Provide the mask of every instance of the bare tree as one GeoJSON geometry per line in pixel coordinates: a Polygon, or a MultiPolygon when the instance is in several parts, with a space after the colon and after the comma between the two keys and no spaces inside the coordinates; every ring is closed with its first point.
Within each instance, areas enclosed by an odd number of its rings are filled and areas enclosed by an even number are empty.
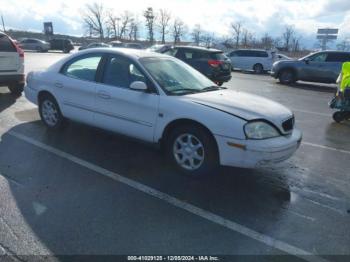
{"type": "Polygon", "coordinates": [[[169,32],[168,30],[169,24],[171,17],[171,13],[168,11],[164,9],[160,9],[159,12],[159,24],[162,41],[162,44],[166,43],[165,42],[165,37],[169,32]]]}
{"type": "Polygon", "coordinates": [[[296,52],[300,51],[300,44],[301,36],[294,36],[291,41],[291,51],[296,52]]]}
{"type": "Polygon", "coordinates": [[[343,40],[336,45],[337,49],[337,50],[344,51],[350,51],[350,43],[349,39],[345,39],[343,40]]]}
{"type": "Polygon", "coordinates": [[[272,49],[274,42],[272,37],[267,33],[265,33],[263,37],[261,39],[261,48],[268,49],[272,49]]]}
{"type": "Polygon", "coordinates": [[[148,7],[146,11],[144,12],[144,16],[146,20],[146,25],[148,32],[148,38],[151,44],[154,42],[154,22],[156,18],[155,14],[152,7],[148,7]]]}
{"type": "Polygon", "coordinates": [[[238,48],[239,46],[242,30],[242,24],[241,22],[237,22],[235,23],[231,23],[231,27],[233,31],[233,37],[235,44],[235,48],[238,48]]]}
{"type": "Polygon", "coordinates": [[[114,15],[113,11],[109,11],[111,12],[108,12],[107,23],[106,21],[107,27],[109,27],[110,28],[112,37],[113,37],[117,38],[119,35],[119,22],[120,18],[115,15],[114,15]]]}
{"type": "Polygon", "coordinates": [[[185,33],[186,28],[184,23],[181,19],[177,18],[174,21],[173,27],[173,31],[174,43],[175,44],[179,43],[181,40],[181,38],[185,33]]]}
{"type": "Polygon", "coordinates": [[[202,40],[203,42],[207,48],[210,48],[212,46],[215,39],[214,38],[214,34],[209,32],[206,33],[205,32],[201,38],[201,42],[202,40]]]}
{"type": "Polygon", "coordinates": [[[289,51],[292,40],[295,35],[295,32],[293,26],[287,25],[283,34],[282,33],[282,38],[285,50],[285,51],[289,51]]]}
{"type": "Polygon", "coordinates": [[[201,41],[202,32],[200,24],[196,24],[194,27],[193,31],[192,32],[192,38],[196,45],[199,46],[199,45],[201,41]]]}
{"type": "Polygon", "coordinates": [[[125,11],[121,17],[120,20],[120,24],[119,39],[125,39],[128,32],[129,26],[129,25],[132,21],[133,20],[132,15],[129,11],[125,11]]]}
{"type": "Polygon", "coordinates": [[[88,4],[86,5],[86,9],[83,15],[83,20],[85,25],[88,29],[91,35],[97,35],[101,40],[105,37],[104,36],[105,14],[103,5],[101,4],[94,3],[92,4],[88,4]]]}
{"type": "Polygon", "coordinates": [[[241,38],[241,44],[243,48],[247,48],[251,46],[252,44],[252,40],[253,36],[252,33],[248,32],[250,31],[246,29],[242,29],[241,38]]]}

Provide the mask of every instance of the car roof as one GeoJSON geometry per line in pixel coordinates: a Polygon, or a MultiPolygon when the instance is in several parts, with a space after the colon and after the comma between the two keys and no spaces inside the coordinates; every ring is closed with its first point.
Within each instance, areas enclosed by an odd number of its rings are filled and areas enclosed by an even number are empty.
{"type": "Polygon", "coordinates": [[[175,46],[172,48],[178,48],[182,49],[183,48],[196,50],[208,52],[223,52],[222,50],[210,48],[195,46],[175,46]]]}
{"type": "Polygon", "coordinates": [[[162,57],[173,58],[170,56],[154,52],[150,52],[146,50],[140,49],[123,48],[115,47],[112,47],[108,48],[98,48],[94,49],[94,48],[80,51],[75,54],[87,54],[97,52],[97,53],[101,52],[106,53],[119,54],[123,55],[128,56],[137,60],[140,58],[147,57],[158,57],[160,58],[162,57]]]}

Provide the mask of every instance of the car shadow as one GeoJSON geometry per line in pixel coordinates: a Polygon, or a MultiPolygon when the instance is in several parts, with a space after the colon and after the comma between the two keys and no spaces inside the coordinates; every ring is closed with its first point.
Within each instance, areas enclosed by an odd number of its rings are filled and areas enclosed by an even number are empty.
{"type": "Polygon", "coordinates": [[[1,92],[4,90],[8,90],[8,88],[6,87],[0,87],[1,90],[0,95],[0,113],[12,105],[16,102],[17,98],[21,97],[19,96],[17,96],[12,94],[8,91],[9,92],[1,92]]]}
{"type": "MultiPolygon", "coordinates": [[[[287,86],[299,89],[303,89],[304,90],[321,92],[330,93],[335,93],[337,89],[336,86],[329,84],[308,83],[306,83],[308,82],[298,82],[288,85],[287,86]]],[[[276,83],[280,85],[286,86],[278,82],[276,83]]]]}
{"type": "MultiPolygon", "coordinates": [[[[114,182],[98,173],[73,163],[68,160],[32,145],[13,136],[13,134],[19,134],[88,162],[153,188],[181,200],[261,232],[268,234],[276,230],[276,224],[281,218],[291,202],[291,192],[286,178],[263,170],[222,167],[209,176],[196,179],[182,175],[166,161],[162,152],[148,145],[109,132],[72,122],[64,129],[57,132],[48,131],[40,121],[33,121],[17,125],[2,135],[0,142],[0,152],[8,152],[0,158],[0,173],[8,176],[10,189],[19,211],[31,229],[44,245],[54,254],[122,254],[143,252],[142,244],[119,226],[123,222],[126,231],[136,227],[140,234],[145,231],[143,223],[154,220],[163,222],[154,225],[153,231],[156,231],[160,241],[168,241],[161,231],[164,223],[169,227],[171,220],[167,213],[158,214],[155,219],[152,215],[161,204],[154,199],[153,205],[143,206],[137,197],[148,197],[133,190],[125,191],[118,182],[114,182]]],[[[162,247],[148,252],[168,253],[172,251],[170,242],[162,247]]]]}

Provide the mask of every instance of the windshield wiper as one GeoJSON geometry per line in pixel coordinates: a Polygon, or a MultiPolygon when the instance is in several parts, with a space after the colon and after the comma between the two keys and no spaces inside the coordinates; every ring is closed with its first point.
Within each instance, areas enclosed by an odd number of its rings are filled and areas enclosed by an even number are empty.
{"type": "Polygon", "coordinates": [[[201,92],[201,90],[199,90],[188,88],[180,88],[182,89],[177,89],[170,91],[173,95],[178,95],[189,94],[201,92]]]}
{"type": "Polygon", "coordinates": [[[202,89],[201,92],[212,91],[218,90],[227,89],[226,87],[222,87],[216,86],[212,85],[214,86],[209,86],[202,89]]]}

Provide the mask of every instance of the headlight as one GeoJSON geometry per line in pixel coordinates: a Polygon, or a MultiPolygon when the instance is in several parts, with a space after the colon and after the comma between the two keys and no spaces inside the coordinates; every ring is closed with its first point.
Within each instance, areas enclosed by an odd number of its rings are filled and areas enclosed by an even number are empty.
{"type": "Polygon", "coordinates": [[[280,136],[279,132],[277,131],[275,127],[268,123],[263,121],[256,121],[252,122],[248,122],[244,127],[244,130],[246,135],[248,139],[263,139],[275,137],[280,136]]]}

